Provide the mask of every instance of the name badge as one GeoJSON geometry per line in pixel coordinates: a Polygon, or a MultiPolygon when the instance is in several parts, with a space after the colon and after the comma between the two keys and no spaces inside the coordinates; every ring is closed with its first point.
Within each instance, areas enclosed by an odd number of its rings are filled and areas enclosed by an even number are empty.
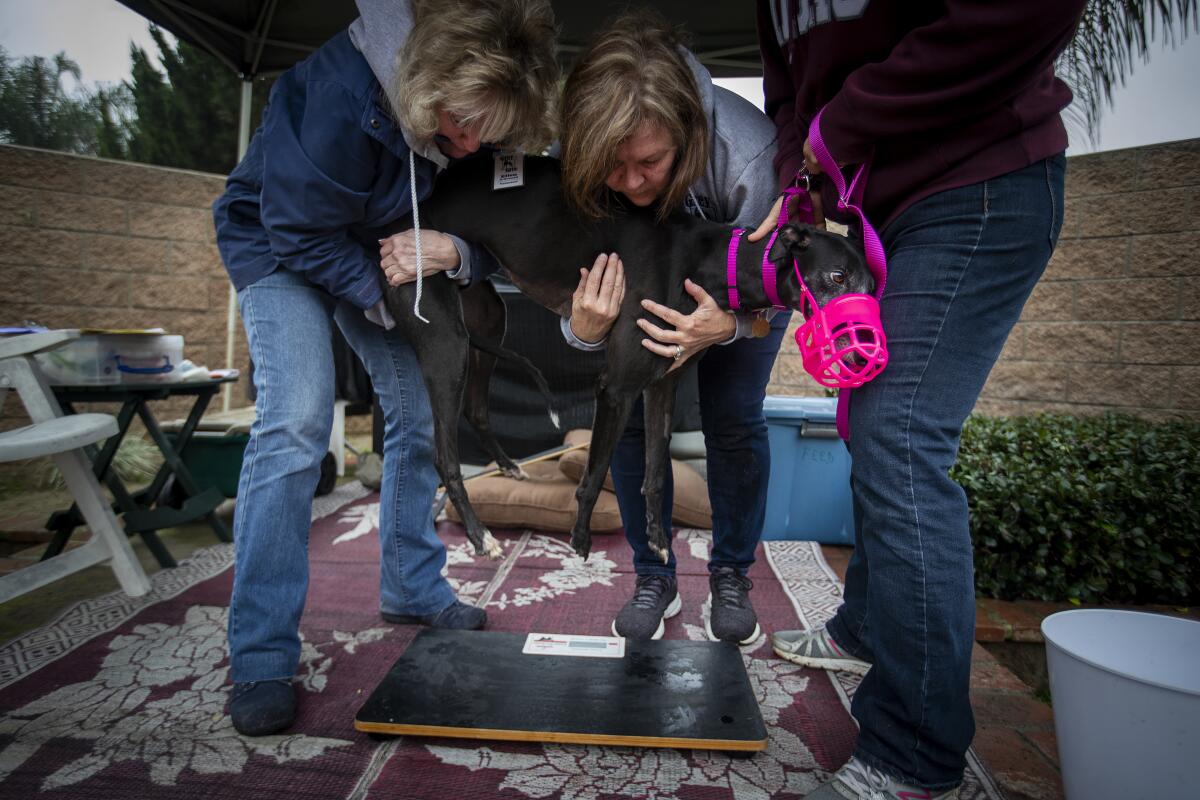
{"type": "Polygon", "coordinates": [[[523,170],[524,153],[514,151],[497,151],[494,155],[494,173],[493,190],[521,187],[524,185],[523,170]]]}

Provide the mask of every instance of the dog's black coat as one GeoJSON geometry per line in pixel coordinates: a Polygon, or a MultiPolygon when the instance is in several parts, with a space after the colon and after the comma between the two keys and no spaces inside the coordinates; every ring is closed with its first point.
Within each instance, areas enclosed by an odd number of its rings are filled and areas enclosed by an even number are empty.
{"type": "MultiPolygon", "coordinates": [[[[650,545],[666,560],[667,540],[661,521],[662,490],[678,371],[667,373],[672,362],[645,349],[636,319],[648,315],[639,304],[644,297],[689,314],[696,306],[682,285],[687,277],[699,284],[723,307],[727,308],[726,263],[731,226],[708,222],[679,212],[658,223],[652,209],[638,209],[615,200],[611,217],[584,223],[565,203],[556,159],[526,156],[523,187],[493,190],[493,161],[489,158],[466,159],[441,173],[432,196],[420,205],[421,227],[453,234],[485,246],[505,268],[511,280],[530,298],[562,316],[569,313],[581,266],[590,265],[599,253],[618,253],[624,262],[626,290],[620,312],[607,340],[607,362],[598,384],[596,412],[587,469],[577,490],[578,514],[572,534],[573,548],[585,558],[590,550],[589,520],[617,441],[639,394],[645,392],[646,468],[644,487],[650,545]]],[[[486,387],[497,352],[494,347],[481,354],[468,345],[488,340],[499,344],[504,325],[502,302],[486,281],[466,292],[441,277],[425,280],[421,311],[429,325],[412,315],[415,283],[387,290],[386,305],[417,351],[433,410],[437,469],[477,551],[498,557],[500,549],[473,512],[464,489],[458,461],[456,423],[467,391],[470,419],[500,465],[512,473],[520,470],[501,452],[486,428],[486,387]]],[[[801,292],[792,267],[794,258],[804,279],[821,305],[836,295],[853,292],[870,293],[874,286],[860,247],[843,237],[805,226],[786,225],[769,253],[778,273],[778,297],[788,308],[799,309],[801,292]]],[[[743,237],[738,256],[738,289],[742,309],[769,308],[761,277],[762,255],[769,239],[750,244],[743,237]]]]}

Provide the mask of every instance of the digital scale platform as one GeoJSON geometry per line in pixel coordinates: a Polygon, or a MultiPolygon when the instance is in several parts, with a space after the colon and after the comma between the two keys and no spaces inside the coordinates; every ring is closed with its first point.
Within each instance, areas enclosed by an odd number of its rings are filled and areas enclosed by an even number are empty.
{"type": "Polygon", "coordinates": [[[375,734],[627,746],[708,749],[749,753],[767,748],[767,732],[738,647],[732,644],[670,640],[636,642],[618,638],[539,633],[523,634],[422,629],[360,710],[354,722],[357,730],[375,734]]]}

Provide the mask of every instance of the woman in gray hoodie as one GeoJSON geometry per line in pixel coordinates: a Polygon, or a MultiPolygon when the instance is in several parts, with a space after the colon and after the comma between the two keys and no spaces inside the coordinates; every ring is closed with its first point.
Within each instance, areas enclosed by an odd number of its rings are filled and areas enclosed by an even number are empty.
{"type": "MultiPolygon", "coordinates": [[[[657,206],[662,217],[682,206],[690,213],[723,223],[756,226],[775,199],[775,132],[770,121],[747,101],[713,84],[709,73],[680,43],[665,19],[647,11],[624,13],[604,29],[576,61],[564,88],[561,132],[564,193],[581,214],[595,218],[606,214],[614,192],[638,207],[657,206]]],[[[681,363],[708,346],[697,366],[713,525],[713,546],[710,561],[711,614],[705,625],[711,639],[750,643],[761,633],[748,594],[752,584],[745,574],[753,562],[764,519],[770,455],[762,406],[771,371],[790,314],[779,314],[770,319],[724,312],[699,285],[684,284],[699,307],[688,316],[645,300],[644,307],[676,328],[666,331],[642,319],[646,348],[681,363]]],[[[680,611],[673,553],[665,565],[647,543],[645,501],[641,493],[645,464],[643,413],[640,399],[613,456],[611,471],[627,539],[633,549],[637,582],[634,594],[613,622],[614,634],[637,640],[662,637],[665,619],[680,611]]],[[[581,350],[601,348],[621,302],[624,269],[618,254],[600,254],[590,269],[583,269],[570,317],[563,322],[564,337],[581,350]]],[[[672,499],[669,464],[663,511],[664,525],[670,528],[672,499]]]]}

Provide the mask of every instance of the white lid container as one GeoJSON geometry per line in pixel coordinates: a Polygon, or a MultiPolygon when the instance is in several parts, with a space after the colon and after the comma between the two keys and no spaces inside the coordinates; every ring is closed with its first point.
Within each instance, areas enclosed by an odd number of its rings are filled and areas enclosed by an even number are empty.
{"type": "Polygon", "coordinates": [[[56,385],[98,385],[172,382],[178,378],[179,366],[183,359],[183,336],[152,332],[82,332],[79,338],[59,348],[37,356],[39,365],[50,383],[56,385]]]}

